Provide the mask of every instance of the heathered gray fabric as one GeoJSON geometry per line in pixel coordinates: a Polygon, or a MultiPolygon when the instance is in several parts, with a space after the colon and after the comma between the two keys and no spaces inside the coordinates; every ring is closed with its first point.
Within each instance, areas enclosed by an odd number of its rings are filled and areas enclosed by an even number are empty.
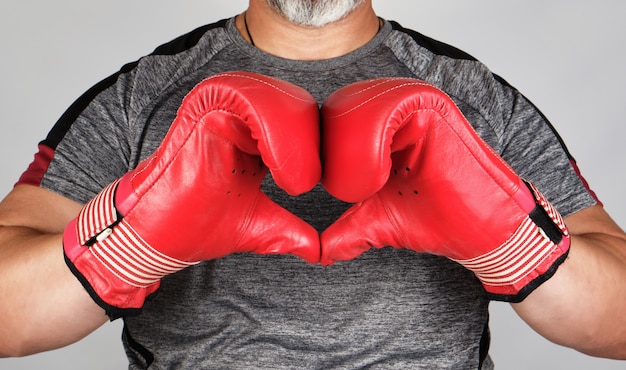
{"type": "MultiPolygon", "coordinates": [[[[146,368],[145,350],[154,357],[150,369],[228,369],[271,368],[352,369],[356,368],[469,369],[478,367],[480,342],[488,319],[488,301],[481,297],[481,285],[470,272],[444,258],[395,249],[385,248],[368,252],[356,260],[327,267],[309,265],[295,257],[240,254],[200,264],[164,278],[158,296],[147,302],[141,315],[125,318],[125,342],[131,369],[146,368]]],[[[244,42],[230,21],[225,28],[213,28],[192,48],[179,54],[145,57],[135,69],[121,75],[116,84],[99,95],[77,119],[59,146],[41,185],[84,203],[151,153],[160,143],[175,115],[178,105],[187,92],[205,77],[226,70],[248,70],[288,80],[309,90],[320,103],[334,90],[352,82],[373,77],[402,76],[419,78],[438,85],[454,99],[480,135],[524,177],[535,183],[565,216],[595,203],[570,166],[566,153],[538,112],[519,93],[497,79],[481,63],[438,55],[416,44],[408,34],[392,29],[389,22],[369,44],[346,56],[324,61],[291,61],[267,55],[244,42]]],[[[288,196],[268,178],[262,187],[274,200],[322,231],[349,206],[329,196],[321,187],[299,197],[288,196]]],[[[489,357],[482,368],[494,368],[489,357]]]]}

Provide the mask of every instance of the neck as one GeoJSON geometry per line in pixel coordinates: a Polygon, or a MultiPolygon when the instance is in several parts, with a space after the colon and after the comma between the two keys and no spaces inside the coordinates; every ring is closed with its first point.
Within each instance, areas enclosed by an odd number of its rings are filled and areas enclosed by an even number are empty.
{"type": "Polygon", "coordinates": [[[365,2],[344,18],[336,22],[318,28],[295,25],[269,7],[264,0],[251,0],[248,10],[243,14],[237,17],[236,22],[237,27],[244,38],[258,48],[268,53],[284,58],[298,60],[316,60],[332,58],[344,55],[364,45],[374,37],[379,29],[379,21],[371,6],[371,2],[365,2]]]}

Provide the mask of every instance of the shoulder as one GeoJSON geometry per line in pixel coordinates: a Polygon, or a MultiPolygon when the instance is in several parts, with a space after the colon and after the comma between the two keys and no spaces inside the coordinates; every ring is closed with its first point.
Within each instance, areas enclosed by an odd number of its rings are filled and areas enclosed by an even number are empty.
{"type": "Polygon", "coordinates": [[[122,68],[122,73],[125,69],[130,74],[133,92],[133,96],[151,99],[177,81],[182,79],[208,64],[215,55],[232,43],[226,30],[228,19],[199,27],[155,48],[153,52],[122,68]]]}
{"type": "MultiPolygon", "coordinates": [[[[393,53],[397,60],[410,70],[415,77],[433,84],[448,94],[459,106],[463,113],[489,124],[489,130],[500,131],[518,94],[517,90],[501,77],[494,73],[483,63],[468,53],[454,46],[427,36],[417,31],[403,27],[398,22],[390,21],[392,30],[385,43],[389,51],[393,53]]],[[[473,120],[471,124],[476,124],[478,120],[473,120]]]]}

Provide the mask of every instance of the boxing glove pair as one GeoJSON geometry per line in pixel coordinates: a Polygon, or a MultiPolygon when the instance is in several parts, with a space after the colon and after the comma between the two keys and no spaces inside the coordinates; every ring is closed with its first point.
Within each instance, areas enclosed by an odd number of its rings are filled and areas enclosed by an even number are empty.
{"type": "Polygon", "coordinates": [[[413,79],[383,79],[359,82],[333,93],[322,105],[321,132],[318,105],[308,92],[287,82],[247,72],[232,72],[211,76],[195,87],[184,99],[165,139],[152,155],[89,201],[64,232],[64,251],[67,264],[93,298],[113,318],[139,311],[148,296],[157,291],[162,277],[202,261],[223,257],[232,253],[293,254],[311,263],[331,264],[339,260],[351,260],[372,247],[396,247],[448,257],[475,272],[492,299],[519,301],[553,273],[568,253],[569,239],[563,220],[533,185],[522,180],[479,138],[451,100],[437,88],[413,79]],[[356,204],[319,236],[311,226],[271,201],[259,188],[268,169],[278,186],[294,196],[310,190],[320,181],[333,197],[356,204]]]}

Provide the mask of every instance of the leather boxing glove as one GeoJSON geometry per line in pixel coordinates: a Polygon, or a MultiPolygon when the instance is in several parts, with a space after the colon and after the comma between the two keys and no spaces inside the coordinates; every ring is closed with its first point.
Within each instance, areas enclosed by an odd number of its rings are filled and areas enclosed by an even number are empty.
{"type": "Polygon", "coordinates": [[[238,252],[252,252],[262,254],[294,254],[311,263],[319,262],[320,253],[319,236],[314,228],[270,200],[259,188],[268,168],[278,186],[295,196],[313,188],[322,176],[319,158],[319,113],[317,103],[308,92],[292,84],[265,76],[244,72],[229,72],[210,77],[199,84],[185,97],[167,134],[158,149],[134,169],[111,184],[87,204],[64,231],[64,251],[68,265],[97,303],[113,318],[138,312],[147,297],[158,289],[162,277],[204,260],[214,259],[238,252]]]}
{"type": "Polygon", "coordinates": [[[323,265],[329,265],[336,261],[353,259],[372,247],[393,246],[448,257],[474,272],[483,285],[489,298],[518,303],[554,273],[558,265],[566,258],[570,242],[568,232],[559,214],[533,185],[523,180],[478,136],[450,98],[432,85],[413,79],[394,79],[390,78],[359,82],[339,90],[327,98],[322,107],[323,136],[322,141],[323,185],[335,197],[355,204],[321,235],[323,265]]]}

